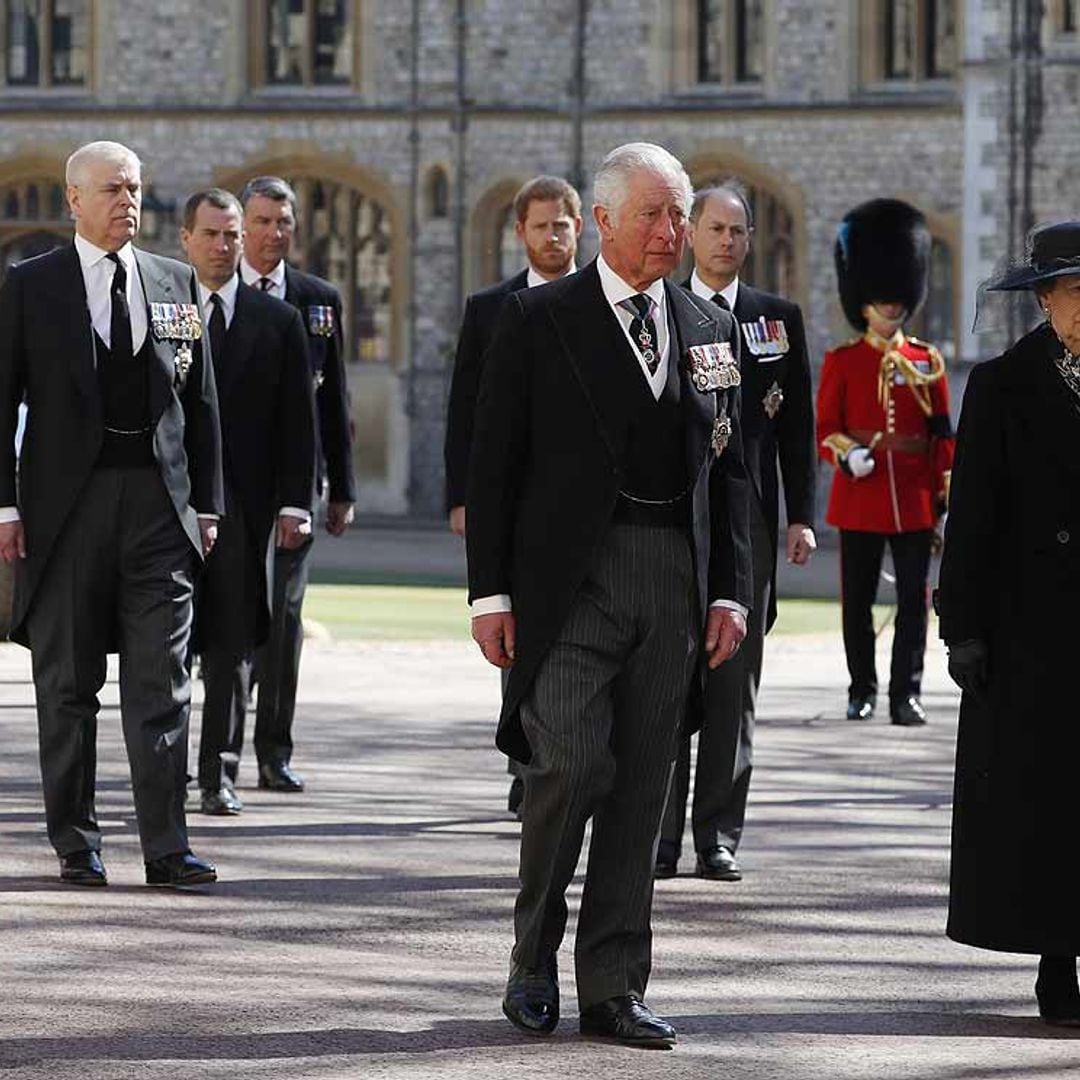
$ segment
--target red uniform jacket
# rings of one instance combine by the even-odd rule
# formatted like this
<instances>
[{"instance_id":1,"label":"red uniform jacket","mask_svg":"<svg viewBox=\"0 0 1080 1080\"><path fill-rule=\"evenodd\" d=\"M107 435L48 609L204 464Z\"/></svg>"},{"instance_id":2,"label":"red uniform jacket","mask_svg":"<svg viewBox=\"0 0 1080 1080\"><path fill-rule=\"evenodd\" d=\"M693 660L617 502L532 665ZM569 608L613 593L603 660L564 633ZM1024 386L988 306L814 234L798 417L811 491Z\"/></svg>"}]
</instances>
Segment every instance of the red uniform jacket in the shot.
<instances>
[{"instance_id":1,"label":"red uniform jacket","mask_svg":"<svg viewBox=\"0 0 1080 1080\"><path fill-rule=\"evenodd\" d=\"M828 523L840 529L888 534L932 529L947 498L955 442L949 415L948 386L940 353L934 347L898 332L889 342L871 332L825 354L817 403L817 439L821 458L836 466L826 517ZM846 474L840 466L850 451L858 445L870 447L876 464L873 473L858 479Z\"/></svg>"}]
</instances>

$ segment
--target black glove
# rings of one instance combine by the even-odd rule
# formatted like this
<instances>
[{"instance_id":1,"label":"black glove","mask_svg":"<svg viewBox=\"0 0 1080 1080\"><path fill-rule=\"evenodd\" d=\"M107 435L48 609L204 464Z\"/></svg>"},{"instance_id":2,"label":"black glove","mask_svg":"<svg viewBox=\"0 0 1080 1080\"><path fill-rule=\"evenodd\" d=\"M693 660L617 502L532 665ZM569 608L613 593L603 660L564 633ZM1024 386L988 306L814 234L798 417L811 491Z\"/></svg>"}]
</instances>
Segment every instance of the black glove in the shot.
<instances>
[{"instance_id":1,"label":"black glove","mask_svg":"<svg viewBox=\"0 0 1080 1080\"><path fill-rule=\"evenodd\" d=\"M962 691L971 695L975 698L981 698L985 695L988 684L988 651L986 643L980 639L970 639L948 645L948 673Z\"/></svg>"}]
</instances>

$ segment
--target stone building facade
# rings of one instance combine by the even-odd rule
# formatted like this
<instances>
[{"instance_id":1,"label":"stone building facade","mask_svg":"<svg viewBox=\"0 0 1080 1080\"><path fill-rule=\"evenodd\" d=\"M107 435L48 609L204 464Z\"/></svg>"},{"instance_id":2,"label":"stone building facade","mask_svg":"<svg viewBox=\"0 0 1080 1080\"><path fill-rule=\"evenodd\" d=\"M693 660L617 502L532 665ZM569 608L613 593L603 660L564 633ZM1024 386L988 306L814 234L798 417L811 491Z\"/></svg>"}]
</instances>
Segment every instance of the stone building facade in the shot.
<instances>
[{"instance_id":1,"label":"stone building facade","mask_svg":"<svg viewBox=\"0 0 1080 1080\"><path fill-rule=\"evenodd\" d=\"M19 0L0 0L0 268L69 234L60 185L64 160L76 145L97 137L123 140L143 158L149 189L144 243L176 253L175 209L194 189L214 183L236 189L252 174L275 172L295 181L302 201L298 262L337 281L344 294L362 511L430 517L441 513L443 416L458 320L465 294L519 268L507 221L516 186L541 171L567 175L587 189L595 163L614 145L634 138L661 142L682 159L696 182L737 175L753 190L758 223L755 281L785 291L805 307L814 357L846 331L835 295L832 247L838 221L851 205L879 194L907 198L926 212L937 243L927 333L943 342L958 369L995 349L1007 330L981 338L969 333L976 285L1004 255L1017 254L1030 224L1080 213L1073 176L1080 157L1078 0L177 0L41 0L32 20ZM583 255L595 252L595 231L587 227Z\"/></svg>"}]
</instances>

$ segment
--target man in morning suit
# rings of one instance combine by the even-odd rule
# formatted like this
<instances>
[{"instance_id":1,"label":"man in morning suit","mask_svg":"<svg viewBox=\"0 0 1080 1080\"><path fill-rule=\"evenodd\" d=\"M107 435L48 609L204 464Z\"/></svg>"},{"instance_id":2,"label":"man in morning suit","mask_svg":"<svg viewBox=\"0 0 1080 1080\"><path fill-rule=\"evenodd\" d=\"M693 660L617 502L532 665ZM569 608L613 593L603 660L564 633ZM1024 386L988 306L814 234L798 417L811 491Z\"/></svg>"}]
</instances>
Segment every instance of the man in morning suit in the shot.
<instances>
[{"instance_id":1,"label":"man in morning suit","mask_svg":"<svg viewBox=\"0 0 1080 1080\"><path fill-rule=\"evenodd\" d=\"M294 551L310 539L311 504L314 487L314 400L304 329L298 310L239 280L238 268L242 247L242 209L236 196L219 188L192 194L185 207L180 241L197 275L200 308L211 342L221 421L226 515L196 592L196 650L200 656L204 690L198 773L202 813L227 815L243 810L233 787L242 748L253 651L267 636L270 615L266 552L272 536L277 549Z\"/></svg>"},{"instance_id":2,"label":"man in morning suit","mask_svg":"<svg viewBox=\"0 0 1080 1080\"><path fill-rule=\"evenodd\" d=\"M742 426L744 455L750 479L750 518L754 592L746 639L736 658L707 676L704 698L692 691L688 705L688 731L680 741L675 777L665 813L656 863L656 877L672 877L676 874L685 822L690 773L690 729L699 729L692 815L697 875L712 880L737 881L743 876L735 854L742 836L752 769L755 712L765 637L776 618L775 578L778 553L778 505L777 462L782 473L788 524L785 540L786 559L797 565L805 565L816 545L813 531L815 460L812 384L802 316L798 305L745 284L739 275L749 253L753 227L751 206L743 191L732 183L696 192L687 236L694 253L695 268L686 288L733 313L742 335Z\"/></svg>"},{"instance_id":3,"label":"man in morning suit","mask_svg":"<svg viewBox=\"0 0 1080 1080\"><path fill-rule=\"evenodd\" d=\"M478 398L467 502L467 542L473 636L488 662L510 670L497 737L499 747L526 765L515 939L502 1010L522 1032L547 1035L559 1020L556 956L568 918L564 894L577 864L587 821L592 817L592 839L574 950L581 1032L639 1045L672 1046L675 1030L642 1002L651 964L651 910L655 848L688 687L703 652L715 667L738 649L751 599L746 484L738 416L738 341L732 317L663 280L679 261L692 194L683 166L660 146L637 142L613 150L596 171L594 215L601 237L600 257L578 274L507 298L489 352Z\"/></svg>"},{"instance_id":4,"label":"man in morning suit","mask_svg":"<svg viewBox=\"0 0 1080 1080\"><path fill-rule=\"evenodd\" d=\"M17 563L12 638L31 649L48 836L60 859L61 879L81 886L106 884L94 804L96 722L108 651L119 651L121 712L147 883L187 886L216 880L215 868L190 852L184 813L190 686L185 664L192 616L192 581L198 560L210 551L223 508L220 435L213 371L197 306L194 274L181 263L133 248L141 209L141 164L134 153L117 143L95 142L78 149L66 163L67 196L76 228L74 243L11 268L0 294L0 556ZM14 441L18 407L25 396L29 409L17 480Z\"/></svg>"},{"instance_id":5,"label":"man in morning suit","mask_svg":"<svg viewBox=\"0 0 1080 1080\"><path fill-rule=\"evenodd\" d=\"M240 196L244 211L244 254L240 268L242 280L299 309L305 327L316 405L315 455L316 465L316 498L322 498L324 486L329 490L325 526L330 536L341 536L353 520L355 496L347 389L343 355L342 303L337 289L325 280L293 268L287 262L297 222L297 199L292 187L280 178L263 176L249 180ZM308 577L312 543L310 538L301 547L276 549L270 635L255 659L258 695L254 741L259 770L259 786L282 792L303 791L303 781L290 767L293 745L292 732L303 637L301 614Z\"/></svg>"},{"instance_id":6,"label":"man in morning suit","mask_svg":"<svg viewBox=\"0 0 1080 1080\"><path fill-rule=\"evenodd\" d=\"M449 401L445 446L446 496L449 527L457 536L465 536L465 499L476 398L479 387L483 360L502 304L509 293L540 285L574 272L577 243L582 228L581 201L577 191L562 178L541 175L525 183L514 198L515 233L525 246L528 267L502 282L472 294L467 301L458 342ZM514 776L507 801L509 813L519 814L524 789L518 764L509 758L508 771Z\"/></svg>"}]
</instances>

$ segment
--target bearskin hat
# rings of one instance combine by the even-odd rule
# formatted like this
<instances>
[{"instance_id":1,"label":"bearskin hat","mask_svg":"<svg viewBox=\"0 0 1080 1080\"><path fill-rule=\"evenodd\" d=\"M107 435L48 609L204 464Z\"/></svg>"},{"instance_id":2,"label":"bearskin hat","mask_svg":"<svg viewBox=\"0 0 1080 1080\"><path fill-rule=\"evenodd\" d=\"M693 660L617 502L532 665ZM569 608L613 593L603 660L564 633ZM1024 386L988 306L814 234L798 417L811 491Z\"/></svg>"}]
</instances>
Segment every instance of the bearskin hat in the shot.
<instances>
[{"instance_id":1,"label":"bearskin hat","mask_svg":"<svg viewBox=\"0 0 1080 1080\"><path fill-rule=\"evenodd\" d=\"M925 301L928 284L931 238L924 216L908 203L892 199L874 199L857 206L846 214L841 223L834 251L841 303L848 320L856 330L865 331L867 324L862 312L863 305L874 301L903 303L910 315Z\"/></svg>"}]
</instances>

